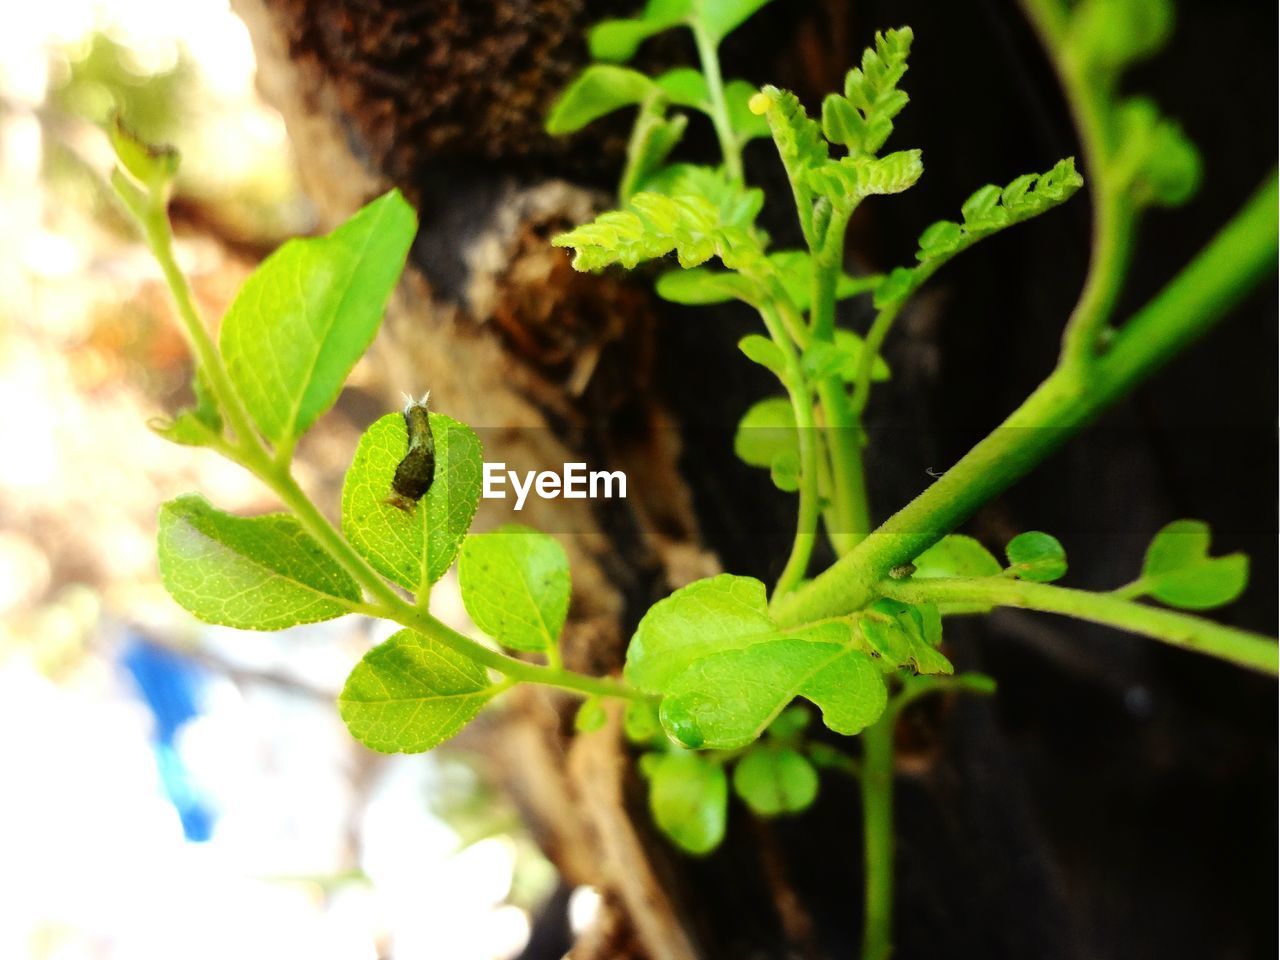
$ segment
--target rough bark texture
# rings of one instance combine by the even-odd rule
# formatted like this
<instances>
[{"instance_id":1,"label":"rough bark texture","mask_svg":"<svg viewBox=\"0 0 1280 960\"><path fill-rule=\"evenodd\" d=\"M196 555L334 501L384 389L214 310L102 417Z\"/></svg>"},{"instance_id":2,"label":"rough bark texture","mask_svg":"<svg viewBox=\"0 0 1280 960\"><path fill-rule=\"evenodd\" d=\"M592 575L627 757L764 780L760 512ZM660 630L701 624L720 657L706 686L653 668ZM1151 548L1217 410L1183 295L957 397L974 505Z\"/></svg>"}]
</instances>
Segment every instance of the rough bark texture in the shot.
<instances>
[{"instance_id":1,"label":"rough bark texture","mask_svg":"<svg viewBox=\"0 0 1280 960\"><path fill-rule=\"evenodd\" d=\"M667 591L727 563L737 572L774 576L785 550L790 503L732 459L725 429L770 386L739 361L732 344L752 326L738 311L679 311L653 300L644 281L578 276L546 239L604 204L626 126L611 123L564 142L543 135L540 121L553 96L585 59L584 26L636 4L577 0L232 0L253 34L263 92L284 114L311 195L330 224L393 183L421 207L423 224L408 276L373 358L392 390L430 387L446 411L480 428L488 456L524 470L579 459L629 472L629 501L532 501L520 520L567 536L576 587L565 656L571 667L603 674L617 669L638 615ZM950 631L954 660L995 674L1002 688L996 703L936 703L912 713L900 732L898 957L1274 956L1274 685L1102 630L1011 615ZM573 739L570 701L525 690L484 742L503 781L568 884L593 883L605 896L601 923L574 947L574 958L847 957L856 954L861 883L856 794L849 783L826 781L818 805L800 820L758 824L735 805L725 847L703 862L679 857L656 835L614 717L605 734ZM1255 548L1254 600L1226 614L1249 627L1274 629L1274 456L1269 415L1275 343L1273 288L1202 349L976 519L973 530L993 543L1030 526L1062 534L1082 585L1102 587L1129 579L1146 537L1168 518L1190 514L1213 520L1226 548ZM914 235L982 183L1045 168L1073 150L1069 123L1047 66L1013 6L811 2L776 2L725 45L728 74L793 86L811 105L834 86L874 29L909 21L919 38L908 85L913 99L894 142L925 147L926 183L899 202L869 205L850 238L854 258L879 270L910 257ZM1047 370L1088 254L1084 200L968 256L901 319L889 355L896 377L873 406L873 504L880 515L909 497L1017 403ZM1148 294L1224 219L1272 162L1275 104L1234 108L1185 69L1199 36L1250 23L1248 4L1189 10L1163 71L1147 78L1207 150L1214 178L1174 232L1145 236L1132 287ZM779 186L776 166L763 144L746 157L753 179ZM678 41L660 40L645 55L672 65L690 54ZM768 227L782 243L797 239L784 208ZM1269 29L1254 42L1269 57Z\"/></svg>"}]
</instances>

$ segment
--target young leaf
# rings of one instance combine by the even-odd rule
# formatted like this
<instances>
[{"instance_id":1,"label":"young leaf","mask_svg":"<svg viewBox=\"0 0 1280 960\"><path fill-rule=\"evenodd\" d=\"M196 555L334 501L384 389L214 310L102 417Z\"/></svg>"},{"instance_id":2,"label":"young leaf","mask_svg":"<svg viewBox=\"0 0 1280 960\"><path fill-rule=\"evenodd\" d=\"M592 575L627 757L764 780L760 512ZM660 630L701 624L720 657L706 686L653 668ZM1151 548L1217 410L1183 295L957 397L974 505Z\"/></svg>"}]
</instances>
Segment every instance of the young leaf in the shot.
<instances>
[{"instance_id":1,"label":"young leaf","mask_svg":"<svg viewBox=\"0 0 1280 960\"><path fill-rule=\"evenodd\" d=\"M990 577L1000 575L1002 568L995 556L973 537L961 534L948 534L914 560L915 571L914 576L918 578L959 577Z\"/></svg>"},{"instance_id":2,"label":"young leaf","mask_svg":"<svg viewBox=\"0 0 1280 960\"><path fill-rule=\"evenodd\" d=\"M176 149L167 145L152 145L145 142L125 126L120 116L116 114L112 118L107 131L113 149L122 167L153 193L160 190L176 175L180 162L180 155Z\"/></svg>"},{"instance_id":3,"label":"young leaf","mask_svg":"<svg viewBox=\"0 0 1280 960\"><path fill-rule=\"evenodd\" d=\"M871 156L878 152L893 131L893 120L909 101L906 93L896 88L907 70L907 61L913 37L912 29L906 27L875 34L875 47L864 50L860 68L851 69L846 77L844 97L832 93L822 104L823 133L830 142L846 145L852 157Z\"/></svg>"},{"instance_id":4,"label":"young leaf","mask_svg":"<svg viewBox=\"0 0 1280 960\"><path fill-rule=\"evenodd\" d=\"M947 658L935 648L941 638L941 624L937 608L930 605L912 606L886 598L878 600L868 607L859 621L861 635L872 651L890 665L896 667L910 667L923 674L951 674L955 670Z\"/></svg>"},{"instance_id":5,"label":"young leaf","mask_svg":"<svg viewBox=\"0 0 1280 960\"><path fill-rule=\"evenodd\" d=\"M591 55L596 59L617 62L625 62L631 59L642 42L652 36L683 23L692 15L695 0L650 0L637 18L609 20L599 23L588 34L588 44Z\"/></svg>"},{"instance_id":6,"label":"young leaf","mask_svg":"<svg viewBox=\"0 0 1280 960\"><path fill-rule=\"evenodd\" d=\"M556 646L566 618L570 596L570 575L568 559L561 545L551 536L516 525L506 525L493 532L468 536L462 547L458 573L463 602L475 625L507 648L529 651L543 651Z\"/></svg>"},{"instance_id":7,"label":"young leaf","mask_svg":"<svg viewBox=\"0 0 1280 960\"><path fill-rule=\"evenodd\" d=\"M759 286L744 276L727 271L720 271L701 268L675 269L661 275L656 282L656 291L660 297L670 302L686 305L709 305L727 302L736 299L751 303L763 301L765 295Z\"/></svg>"},{"instance_id":8,"label":"young leaf","mask_svg":"<svg viewBox=\"0 0 1280 960\"><path fill-rule=\"evenodd\" d=\"M258 267L241 288L223 321L219 342L233 384L264 436L274 444L288 445L298 438L335 400L353 365L368 348L401 272L417 227L414 211L396 189L371 202L326 237L289 240Z\"/></svg>"},{"instance_id":9,"label":"young leaf","mask_svg":"<svg viewBox=\"0 0 1280 960\"><path fill-rule=\"evenodd\" d=\"M825 162L809 169L805 180L815 193L828 199L836 210L850 211L866 196L901 193L913 186L923 172L921 150L905 150L879 158L864 156L853 156Z\"/></svg>"},{"instance_id":10,"label":"young leaf","mask_svg":"<svg viewBox=\"0 0 1280 960\"><path fill-rule=\"evenodd\" d=\"M1208 609L1232 602L1243 592L1248 580L1248 557L1241 552L1212 558L1209 554L1210 532L1208 524L1193 520L1178 520L1167 525L1156 534L1148 548L1140 581L1144 586L1144 592L1168 605L1188 609Z\"/></svg>"},{"instance_id":11,"label":"young leaf","mask_svg":"<svg viewBox=\"0 0 1280 960\"><path fill-rule=\"evenodd\" d=\"M642 103L636 119L628 149L628 160L618 193L624 202L628 201L650 180L658 174L667 158L683 136L689 118L680 113L667 117L665 100L658 96L651 96Z\"/></svg>"},{"instance_id":12,"label":"young leaf","mask_svg":"<svg viewBox=\"0 0 1280 960\"><path fill-rule=\"evenodd\" d=\"M222 434L222 420L215 401L203 375L198 369L192 383L196 402L193 407L183 410L172 421L157 417L147 424L154 432L174 443L192 446L207 446L213 444Z\"/></svg>"},{"instance_id":13,"label":"young leaf","mask_svg":"<svg viewBox=\"0 0 1280 960\"><path fill-rule=\"evenodd\" d=\"M353 736L367 747L380 752L416 753L431 749L459 732L497 692L480 664L434 640L406 628L368 652L350 674L338 699L339 713Z\"/></svg>"},{"instance_id":14,"label":"young leaf","mask_svg":"<svg viewBox=\"0 0 1280 960\"><path fill-rule=\"evenodd\" d=\"M805 169L827 162L829 151L818 124L808 116L799 100L793 93L767 84L748 102L751 112L765 117L783 163L793 180L797 180Z\"/></svg>"},{"instance_id":15,"label":"young leaf","mask_svg":"<svg viewBox=\"0 0 1280 960\"><path fill-rule=\"evenodd\" d=\"M803 696L820 707L825 725L841 734L854 735L875 721L885 709L886 691L880 668L855 641L847 623L829 623L784 635L775 627L770 633L734 637L731 642L720 641L719 649L697 657L668 684L659 711L664 728L672 739L690 748L735 749L756 740L794 696Z\"/></svg>"},{"instance_id":16,"label":"young leaf","mask_svg":"<svg viewBox=\"0 0 1280 960\"><path fill-rule=\"evenodd\" d=\"M706 854L717 847L723 838L726 824L728 792L727 778L722 768L695 753L684 751L673 751L668 753L647 755L643 769L650 780L649 804L654 821L680 848L694 855Z\"/></svg>"},{"instance_id":17,"label":"young leaf","mask_svg":"<svg viewBox=\"0 0 1280 960\"><path fill-rule=\"evenodd\" d=\"M742 338L738 344L739 349L747 358L771 371L781 379L786 378L784 357L780 348L770 339L758 334L751 334ZM790 406L788 401L788 410Z\"/></svg>"},{"instance_id":18,"label":"young leaf","mask_svg":"<svg viewBox=\"0 0 1280 960\"><path fill-rule=\"evenodd\" d=\"M435 477L426 495L408 512L387 501L397 464L405 455L408 443L405 422L401 414L389 414L374 422L361 438L344 481L342 496L342 530L350 544L381 573L410 591L421 592L447 572L474 517L481 488L482 456L479 439L469 427L447 416L433 412L428 415L435 447Z\"/></svg>"},{"instance_id":19,"label":"young leaf","mask_svg":"<svg viewBox=\"0 0 1280 960\"><path fill-rule=\"evenodd\" d=\"M790 453L796 456L798 463L798 444L796 423L790 401L783 397L773 397L759 401L746 412L740 421L735 434L734 443L735 454L748 465L771 469L778 456L785 453Z\"/></svg>"},{"instance_id":20,"label":"young leaf","mask_svg":"<svg viewBox=\"0 0 1280 960\"><path fill-rule=\"evenodd\" d=\"M778 633L768 614L764 584L753 578L723 574L688 584L652 606L640 622L627 650L624 677L642 691L661 693L678 674L698 657L733 644L738 638Z\"/></svg>"},{"instance_id":21,"label":"young leaf","mask_svg":"<svg viewBox=\"0 0 1280 960\"><path fill-rule=\"evenodd\" d=\"M696 109L705 112L710 111L710 98L706 80L701 71L690 67L681 67L669 71L659 76L653 81L663 92L671 103Z\"/></svg>"},{"instance_id":22,"label":"young leaf","mask_svg":"<svg viewBox=\"0 0 1280 960\"><path fill-rule=\"evenodd\" d=\"M1125 100L1116 107L1113 121L1116 156L1113 161L1124 177L1127 190L1138 206L1178 207L1191 198L1199 187L1202 176L1202 162L1197 148L1185 135L1177 122L1162 115L1154 102L1146 98L1136 97Z\"/></svg>"},{"instance_id":23,"label":"young leaf","mask_svg":"<svg viewBox=\"0 0 1280 960\"><path fill-rule=\"evenodd\" d=\"M703 196L687 195L673 197L647 191L632 196L628 210L603 213L594 221L552 239L553 246L575 248L574 269L590 272L616 263L632 270L639 262L658 258L675 251L682 267L696 266L716 256L730 269L758 268L763 259L760 243L746 228L723 222L720 210Z\"/></svg>"},{"instance_id":24,"label":"young leaf","mask_svg":"<svg viewBox=\"0 0 1280 960\"><path fill-rule=\"evenodd\" d=\"M735 792L756 813L765 817L800 812L808 808L816 798L819 782L817 773L811 762L793 748L770 746L753 748L739 761L734 770L733 783Z\"/></svg>"},{"instance_id":25,"label":"young leaf","mask_svg":"<svg viewBox=\"0 0 1280 960\"><path fill-rule=\"evenodd\" d=\"M160 510L158 540L159 571L165 588L178 603L204 622L252 630L273 630L331 619L349 613L349 604L361 602L360 587L302 528L294 517L281 513L244 519L216 509L201 497L192 493L168 502Z\"/></svg>"},{"instance_id":26,"label":"young leaf","mask_svg":"<svg viewBox=\"0 0 1280 960\"><path fill-rule=\"evenodd\" d=\"M857 379L864 342L861 337L847 330L837 329L833 342L813 341L802 358L802 365L811 378L819 378L834 375L847 383L854 383ZM891 377L889 367L881 357L877 356L872 366L872 380L878 383Z\"/></svg>"},{"instance_id":27,"label":"young leaf","mask_svg":"<svg viewBox=\"0 0 1280 960\"><path fill-rule=\"evenodd\" d=\"M1008 573L1020 579L1037 582L1051 582L1061 578L1067 571L1067 560L1065 551L1060 542L1051 535L1037 531L1028 531L1014 537L1006 546L1006 555L1009 561Z\"/></svg>"},{"instance_id":28,"label":"young leaf","mask_svg":"<svg viewBox=\"0 0 1280 960\"><path fill-rule=\"evenodd\" d=\"M771 480L780 491L793 493L799 491L800 479L800 466L798 454L793 451L783 451L776 456L770 465Z\"/></svg>"},{"instance_id":29,"label":"young leaf","mask_svg":"<svg viewBox=\"0 0 1280 960\"><path fill-rule=\"evenodd\" d=\"M638 71L609 64L593 64L582 71L559 96L548 114L545 125L547 132L555 136L575 132L598 118L624 107L642 103L659 89L653 80Z\"/></svg>"},{"instance_id":30,"label":"young leaf","mask_svg":"<svg viewBox=\"0 0 1280 960\"><path fill-rule=\"evenodd\" d=\"M772 0L694 0L695 18L702 26L713 43L717 44L761 8Z\"/></svg>"},{"instance_id":31,"label":"young leaf","mask_svg":"<svg viewBox=\"0 0 1280 960\"><path fill-rule=\"evenodd\" d=\"M602 701L599 697L590 697L583 702L575 716L575 730L580 733L589 733L597 731L603 728L607 721L607 713Z\"/></svg>"}]
</instances>

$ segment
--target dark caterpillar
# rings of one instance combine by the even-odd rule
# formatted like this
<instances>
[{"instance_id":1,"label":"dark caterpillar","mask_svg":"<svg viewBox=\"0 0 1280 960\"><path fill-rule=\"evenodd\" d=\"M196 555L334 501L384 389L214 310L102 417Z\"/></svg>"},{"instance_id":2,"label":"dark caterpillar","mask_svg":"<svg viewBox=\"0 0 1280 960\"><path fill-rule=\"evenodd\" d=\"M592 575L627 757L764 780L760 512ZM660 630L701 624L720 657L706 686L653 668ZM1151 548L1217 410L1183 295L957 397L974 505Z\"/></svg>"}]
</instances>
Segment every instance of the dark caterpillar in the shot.
<instances>
[{"instance_id":1,"label":"dark caterpillar","mask_svg":"<svg viewBox=\"0 0 1280 960\"><path fill-rule=\"evenodd\" d=\"M385 502L405 512L412 512L417 503L428 491L434 479L435 467L435 452L428 411L429 391L418 402L407 396L403 414L406 425L408 440L407 452L396 468L391 484L392 492Z\"/></svg>"}]
</instances>

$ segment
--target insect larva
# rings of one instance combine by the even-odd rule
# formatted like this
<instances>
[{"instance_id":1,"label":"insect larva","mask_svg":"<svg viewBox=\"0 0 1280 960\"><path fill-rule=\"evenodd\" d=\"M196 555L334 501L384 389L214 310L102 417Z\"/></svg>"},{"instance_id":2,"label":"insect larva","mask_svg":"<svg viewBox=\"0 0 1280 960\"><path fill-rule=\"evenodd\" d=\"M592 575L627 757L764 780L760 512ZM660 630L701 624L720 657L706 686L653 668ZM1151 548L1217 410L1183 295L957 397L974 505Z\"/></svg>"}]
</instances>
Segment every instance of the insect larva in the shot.
<instances>
[{"instance_id":1,"label":"insect larva","mask_svg":"<svg viewBox=\"0 0 1280 960\"><path fill-rule=\"evenodd\" d=\"M391 484L392 492L385 502L406 512L412 512L417 503L428 491L434 479L435 467L435 451L428 410L429 390L420 401L414 401L412 397L406 396L406 405L403 412L407 433L407 452L396 468Z\"/></svg>"}]
</instances>

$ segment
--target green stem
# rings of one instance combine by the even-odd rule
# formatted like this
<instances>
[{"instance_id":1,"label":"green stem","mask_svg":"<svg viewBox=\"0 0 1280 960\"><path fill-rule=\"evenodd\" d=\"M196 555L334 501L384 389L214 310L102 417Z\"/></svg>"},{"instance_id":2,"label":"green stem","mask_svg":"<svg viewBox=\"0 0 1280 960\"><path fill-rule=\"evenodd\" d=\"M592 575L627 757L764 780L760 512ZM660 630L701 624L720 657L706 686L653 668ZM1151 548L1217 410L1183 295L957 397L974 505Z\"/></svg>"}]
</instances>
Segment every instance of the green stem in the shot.
<instances>
[{"instance_id":1,"label":"green stem","mask_svg":"<svg viewBox=\"0 0 1280 960\"><path fill-rule=\"evenodd\" d=\"M817 437L810 394L797 353L777 313L772 308L763 308L760 312L767 329L782 355L786 377L786 387L796 422L799 457L799 504L796 531L790 554L773 592L773 603L791 592L807 573L815 541L819 513Z\"/></svg>"},{"instance_id":2,"label":"green stem","mask_svg":"<svg viewBox=\"0 0 1280 960\"><path fill-rule=\"evenodd\" d=\"M894 874L893 779L894 774L893 745L894 724L897 712L887 708L879 720L861 733L863 751L860 774L863 821L865 880L864 935L860 960L887 960L892 950L892 919Z\"/></svg>"},{"instance_id":3,"label":"green stem","mask_svg":"<svg viewBox=\"0 0 1280 960\"><path fill-rule=\"evenodd\" d=\"M733 182L742 182L744 176L741 155L741 146L730 122L716 44L696 20L691 24L704 76L707 82L712 120L723 156L726 173Z\"/></svg>"},{"instance_id":4,"label":"green stem","mask_svg":"<svg viewBox=\"0 0 1280 960\"><path fill-rule=\"evenodd\" d=\"M1260 279L1275 269L1277 250L1277 192L1274 172L1243 208L1187 267L1119 331L1105 355L1085 367L1059 368L996 430L981 441L945 474L827 570L782 601L775 614L784 625L857 611L875 598L879 583L892 567L909 562L1025 474L1103 410L1220 319Z\"/></svg>"},{"instance_id":5,"label":"green stem","mask_svg":"<svg viewBox=\"0 0 1280 960\"><path fill-rule=\"evenodd\" d=\"M1275 675L1278 667L1278 645L1270 638L1171 610L1145 605L1111 595L1061 587L1048 584L989 577L968 579L944 578L881 582L879 589L880 594L908 603L986 603L1066 615L1144 635L1174 646L1207 654L1268 675Z\"/></svg>"},{"instance_id":6,"label":"green stem","mask_svg":"<svg viewBox=\"0 0 1280 960\"><path fill-rule=\"evenodd\" d=\"M1086 363L1095 355L1122 288L1132 256L1132 240L1137 213L1127 198L1125 183L1112 160L1107 124L1109 79L1099 77L1086 66L1064 53L1066 20L1062 6L1049 0L1023 0L1023 7L1053 60L1077 129L1084 168L1092 198L1093 220L1090 262L1081 295L1063 331L1063 363L1068 366Z\"/></svg>"}]
</instances>

